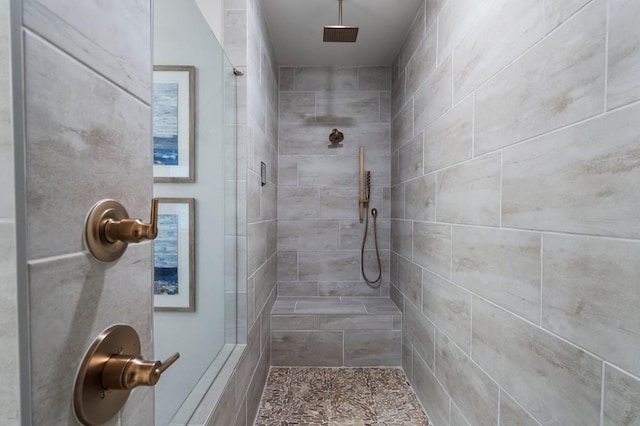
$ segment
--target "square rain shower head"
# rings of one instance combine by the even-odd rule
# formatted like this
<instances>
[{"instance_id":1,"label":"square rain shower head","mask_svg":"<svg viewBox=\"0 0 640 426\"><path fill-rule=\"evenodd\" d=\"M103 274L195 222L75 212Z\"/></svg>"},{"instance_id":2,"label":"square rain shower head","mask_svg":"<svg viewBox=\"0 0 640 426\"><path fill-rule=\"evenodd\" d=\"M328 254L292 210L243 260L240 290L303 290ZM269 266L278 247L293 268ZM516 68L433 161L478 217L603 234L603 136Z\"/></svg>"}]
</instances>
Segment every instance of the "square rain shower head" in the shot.
<instances>
[{"instance_id":1,"label":"square rain shower head","mask_svg":"<svg viewBox=\"0 0 640 426\"><path fill-rule=\"evenodd\" d=\"M357 37L359 29L359 27L349 26L336 25L334 26L324 26L323 42L356 42Z\"/></svg>"}]
</instances>

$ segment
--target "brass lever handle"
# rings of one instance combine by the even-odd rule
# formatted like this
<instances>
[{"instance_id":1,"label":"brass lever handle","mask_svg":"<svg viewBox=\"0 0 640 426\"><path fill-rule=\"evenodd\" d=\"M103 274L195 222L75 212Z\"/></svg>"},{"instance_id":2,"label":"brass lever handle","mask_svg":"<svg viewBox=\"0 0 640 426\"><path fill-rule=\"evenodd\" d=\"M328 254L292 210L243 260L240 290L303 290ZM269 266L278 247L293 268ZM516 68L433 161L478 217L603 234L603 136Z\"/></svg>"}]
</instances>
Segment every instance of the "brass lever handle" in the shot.
<instances>
[{"instance_id":1,"label":"brass lever handle","mask_svg":"<svg viewBox=\"0 0 640 426\"><path fill-rule=\"evenodd\" d=\"M101 378L102 387L107 390L130 390L140 386L154 386L159 380L163 372L168 368L180 357L180 353L175 353L163 362L146 360L141 356L132 356L114 355L109 358L104 367Z\"/></svg>"},{"instance_id":2,"label":"brass lever handle","mask_svg":"<svg viewBox=\"0 0 640 426\"><path fill-rule=\"evenodd\" d=\"M138 219L130 219L128 213L122 204L114 200L106 199L100 201L93 206L88 215L85 224L85 238L88 249L95 259L104 262L111 262L120 258L125 251L129 243L137 243L142 241L155 239L158 232L158 199L152 199L150 219L149 223L145 223Z\"/></svg>"},{"instance_id":3,"label":"brass lever handle","mask_svg":"<svg viewBox=\"0 0 640 426\"><path fill-rule=\"evenodd\" d=\"M154 198L151 205L151 214L150 223L147 224L138 219L131 219L127 218L122 220L106 219L100 224L106 240L112 243L119 241L130 243L137 243L146 240L152 240L156 238L158 231L157 224L158 200Z\"/></svg>"}]
</instances>

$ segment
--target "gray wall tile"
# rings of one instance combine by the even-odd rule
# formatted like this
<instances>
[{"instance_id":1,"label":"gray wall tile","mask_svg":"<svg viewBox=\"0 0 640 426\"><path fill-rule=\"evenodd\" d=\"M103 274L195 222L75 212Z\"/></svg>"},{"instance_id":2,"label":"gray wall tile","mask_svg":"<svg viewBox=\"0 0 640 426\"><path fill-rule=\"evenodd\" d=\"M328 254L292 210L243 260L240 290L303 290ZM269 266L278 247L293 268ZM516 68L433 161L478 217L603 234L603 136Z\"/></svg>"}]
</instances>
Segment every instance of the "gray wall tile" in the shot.
<instances>
[{"instance_id":1,"label":"gray wall tile","mask_svg":"<svg viewBox=\"0 0 640 426\"><path fill-rule=\"evenodd\" d=\"M381 66L374 67L358 67L358 90L375 91L389 91L391 87L391 76L389 67Z\"/></svg>"},{"instance_id":2,"label":"gray wall tile","mask_svg":"<svg viewBox=\"0 0 640 426\"><path fill-rule=\"evenodd\" d=\"M361 249L364 232L364 225L358 220L340 220L340 247L343 249ZM391 219L381 219L378 215L377 226L378 247L382 250L386 250L390 249L390 233ZM373 248L375 235L372 217L370 217L367 235L367 248Z\"/></svg>"},{"instance_id":3,"label":"gray wall tile","mask_svg":"<svg viewBox=\"0 0 640 426\"><path fill-rule=\"evenodd\" d=\"M359 279L359 263L360 265L359 251L351 250L342 250L340 251L299 251L298 256L299 278L304 281L353 281Z\"/></svg>"},{"instance_id":4,"label":"gray wall tile","mask_svg":"<svg viewBox=\"0 0 640 426\"><path fill-rule=\"evenodd\" d=\"M635 41L640 37L640 30L637 24L640 13L640 4L634 1L626 0L615 0L610 2L609 17L608 59L607 82L607 108L611 109L640 99L640 49Z\"/></svg>"},{"instance_id":5,"label":"gray wall tile","mask_svg":"<svg viewBox=\"0 0 640 426\"><path fill-rule=\"evenodd\" d=\"M401 256L397 256L397 280L395 283L398 290L416 306L420 307L422 303L422 278L423 272L422 268Z\"/></svg>"},{"instance_id":6,"label":"gray wall tile","mask_svg":"<svg viewBox=\"0 0 640 426\"><path fill-rule=\"evenodd\" d=\"M500 425L538 426L541 425L523 409L517 402L501 389L500 396Z\"/></svg>"},{"instance_id":7,"label":"gray wall tile","mask_svg":"<svg viewBox=\"0 0 640 426\"><path fill-rule=\"evenodd\" d=\"M471 425L464 416L463 414L457 406L453 401L451 401L450 410L450 414L449 412L450 418L449 425L452 426L471 426Z\"/></svg>"},{"instance_id":8,"label":"gray wall tile","mask_svg":"<svg viewBox=\"0 0 640 426\"><path fill-rule=\"evenodd\" d=\"M373 297L380 296L380 289L371 288L362 281L355 281L351 282L348 281L344 282L318 282L318 296L331 296L352 297L356 296L365 297Z\"/></svg>"},{"instance_id":9,"label":"gray wall tile","mask_svg":"<svg viewBox=\"0 0 640 426\"><path fill-rule=\"evenodd\" d=\"M476 22L480 21L486 13L488 0L455 0L446 2L441 8L438 17L438 49L439 61L445 60L446 55L454 49L460 42L473 28L477 26Z\"/></svg>"},{"instance_id":10,"label":"gray wall tile","mask_svg":"<svg viewBox=\"0 0 640 426\"><path fill-rule=\"evenodd\" d=\"M556 338L547 332L531 325L504 311L474 297L473 302L473 319L472 342L474 360L526 409L543 424L553 424L560 425L589 423L599 416L600 409L601 373L601 362L578 348Z\"/></svg>"},{"instance_id":11,"label":"gray wall tile","mask_svg":"<svg viewBox=\"0 0 640 426\"><path fill-rule=\"evenodd\" d=\"M455 226L453 230L453 262L452 281L461 286L535 323L540 323L541 239L540 234L517 231Z\"/></svg>"},{"instance_id":12,"label":"gray wall tile","mask_svg":"<svg viewBox=\"0 0 640 426\"><path fill-rule=\"evenodd\" d=\"M271 335L271 364L275 366L339 366L343 364L343 332L339 331L273 331Z\"/></svg>"},{"instance_id":13,"label":"gray wall tile","mask_svg":"<svg viewBox=\"0 0 640 426\"><path fill-rule=\"evenodd\" d=\"M437 68L427 79L418 91L414 94L414 110L415 108L414 120L415 132L420 131L432 123L452 107L452 77L451 58L448 58L437 67Z\"/></svg>"},{"instance_id":14,"label":"gray wall tile","mask_svg":"<svg viewBox=\"0 0 640 426\"><path fill-rule=\"evenodd\" d=\"M319 329L324 330L390 330L394 329L394 316L390 315L319 315Z\"/></svg>"},{"instance_id":15,"label":"gray wall tile","mask_svg":"<svg viewBox=\"0 0 640 426\"><path fill-rule=\"evenodd\" d=\"M457 165L439 172L437 176L437 220L446 222L493 226L498 226L500 222L501 162L501 155L497 153Z\"/></svg>"},{"instance_id":16,"label":"gray wall tile","mask_svg":"<svg viewBox=\"0 0 640 426\"><path fill-rule=\"evenodd\" d=\"M545 3L545 20L546 34L552 31L574 14L582 7L590 1L588 0L547 0Z\"/></svg>"},{"instance_id":17,"label":"gray wall tile","mask_svg":"<svg viewBox=\"0 0 640 426\"><path fill-rule=\"evenodd\" d=\"M423 135L422 131L400 148L399 153L399 178L401 182L421 176L423 172Z\"/></svg>"},{"instance_id":18,"label":"gray wall tile","mask_svg":"<svg viewBox=\"0 0 640 426\"><path fill-rule=\"evenodd\" d=\"M409 259L413 259L412 255L413 251L412 242L412 232L413 227L412 222L401 220L392 220L391 225L391 246L393 251Z\"/></svg>"},{"instance_id":19,"label":"gray wall tile","mask_svg":"<svg viewBox=\"0 0 640 426\"><path fill-rule=\"evenodd\" d=\"M450 278L451 258L451 225L434 224L415 222L413 229L413 258L414 262L431 271L447 278Z\"/></svg>"},{"instance_id":20,"label":"gray wall tile","mask_svg":"<svg viewBox=\"0 0 640 426\"><path fill-rule=\"evenodd\" d=\"M326 123L283 123L279 124L278 139L278 151L280 155L337 155L337 149L328 149L328 137L332 129L332 124Z\"/></svg>"},{"instance_id":21,"label":"gray wall tile","mask_svg":"<svg viewBox=\"0 0 640 426\"><path fill-rule=\"evenodd\" d=\"M608 426L630 426L640 423L640 407L637 402L640 398L640 381L606 364L605 366L604 411L604 420L603 425Z\"/></svg>"},{"instance_id":22,"label":"gray wall tile","mask_svg":"<svg viewBox=\"0 0 640 426\"><path fill-rule=\"evenodd\" d=\"M433 71L436 69L437 36L436 27L430 27L426 33L426 35L422 41L417 47L413 56L407 65L405 73L406 79L406 84L405 89L408 96L413 95L422 85Z\"/></svg>"},{"instance_id":23,"label":"gray wall tile","mask_svg":"<svg viewBox=\"0 0 640 426\"><path fill-rule=\"evenodd\" d=\"M378 92L366 91L342 91L338 92L316 92L316 118L318 122L325 123L349 123L358 122L363 123L379 121L379 96Z\"/></svg>"},{"instance_id":24,"label":"gray wall tile","mask_svg":"<svg viewBox=\"0 0 640 426\"><path fill-rule=\"evenodd\" d=\"M455 62L454 71L454 102L461 100L542 38L544 30L544 3L537 0L510 0L512 1L489 2L481 20L477 23L462 41L454 49Z\"/></svg>"},{"instance_id":25,"label":"gray wall tile","mask_svg":"<svg viewBox=\"0 0 640 426\"><path fill-rule=\"evenodd\" d=\"M279 118L282 122L300 122L315 121L316 112L315 108L316 102L315 92L281 92L279 105L280 109Z\"/></svg>"},{"instance_id":26,"label":"gray wall tile","mask_svg":"<svg viewBox=\"0 0 640 426\"><path fill-rule=\"evenodd\" d=\"M277 254L277 275L278 281L297 281L298 278L297 273L297 251L283 251L279 250Z\"/></svg>"},{"instance_id":27,"label":"gray wall tile","mask_svg":"<svg viewBox=\"0 0 640 426\"><path fill-rule=\"evenodd\" d=\"M637 260L640 255L640 244L636 241L623 241L585 237L543 235L544 254L542 312L542 325L552 331L635 374L640 376L640 360L637 355L640 351L640 291L638 287L638 271Z\"/></svg>"},{"instance_id":28,"label":"gray wall tile","mask_svg":"<svg viewBox=\"0 0 640 426\"><path fill-rule=\"evenodd\" d=\"M405 75L404 71L400 76L398 80L393 84L391 92L391 118L395 118L398 113L402 108L406 102L405 93Z\"/></svg>"},{"instance_id":29,"label":"gray wall tile","mask_svg":"<svg viewBox=\"0 0 640 426\"><path fill-rule=\"evenodd\" d=\"M414 353L413 360L413 376L411 383L416 395L424 407L431 422L435 425L445 425L449 424L449 407L450 399L446 392L431 371L417 353Z\"/></svg>"},{"instance_id":30,"label":"gray wall tile","mask_svg":"<svg viewBox=\"0 0 640 426\"><path fill-rule=\"evenodd\" d=\"M280 282L277 284L278 288L278 295L287 297L308 296L318 296L318 282L295 282Z\"/></svg>"},{"instance_id":31,"label":"gray wall tile","mask_svg":"<svg viewBox=\"0 0 640 426\"><path fill-rule=\"evenodd\" d=\"M640 107L636 106L617 111L504 151L502 225L514 227L627 237L640 237L640 225L635 218L640 195L629 182L640 182L640 164L636 161L638 150L637 141L640 134L640 128L629 124L640 114Z\"/></svg>"},{"instance_id":32,"label":"gray wall tile","mask_svg":"<svg viewBox=\"0 0 640 426\"><path fill-rule=\"evenodd\" d=\"M301 67L295 69L295 90L316 91L335 90L333 91L358 90L357 67Z\"/></svg>"},{"instance_id":33,"label":"gray wall tile","mask_svg":"<svg viewBox=\"0 0 640 426\"><path fill-rule=\"evenodd\" d=\"M281 220L287 218L294 219L317 218L320 205L319 193L317 188L289 187L278 188L277 194L278 216Z\"/></svg>"},{"instance_id":34,"label":"gray wall tile","mask_svg":"<svg viewBox=\"0 0 640 426\"><path fill-rule=\"evenodd\" d=\"M457 105L424 130L424 173L431 172L471 158L472 154L473 106L473 98L469 97Z\"/></svg>"},{"instance_id":35,"label":"gray wall tile","mask_svg":"<svg viewBox=\"0 0 640 426\"><path fill-rule=\"evenodd\" d=\"M328 250L340 248L340 222L337 220L278 220L278 250Z\"/></svg>"},{"instance_id":36,"label":"gray wall tile","mask_svg":"<svg viewBox=\"0 0 640 426\"><path fill-rule=\"evenodd\" d=\"M424 38L426 34L425 4L422 4L416 12L416 16L402 45L398 54L398 66L400 69L404 69L420 43Z\"/></svg>"},{"instance_id":37,"label":"gray wall tile","mask_svg":"<svg viewBox=\"0 0 640 426\"><path fill-rule=\"evenodd\" d=\"M270 315L271 325L271 330L318 330L318 315Z\"/></svg>"},{"instance_id":38,"label":"gray wall tile","mask_svg":"<svg viewBox=\"0 0 640 426\"><path fill-rule=\"evenodd\" d=\"M401 349L402 331L398 330L370 330L362 331L358 330L354 331L349 330L344 332L344 366L399 366L401 363Z\"/></svg>"},{"instance_id":39,"label":"gray wall tile","mask_svg":"<svg viewBox=\"0 0 640 426\"><path fill-rule=\"evenodd\" d=\"M391 217L397 219L403 219L405 216L405 184L399 184L395 185L391 188ZM416 202L419 200L415 200Z\"/></svg>"},{"instance_id":40,"label":"gray wall tile","mask_svg":"<svg viewBox=\"0 0 640 426\"><path fill-rule=\"evenodd\" d=\"M604 76L602 72L605 62L605 30L606 24L605 1L596 0L583 10L573 19L532 49L522 58L507 68L476 92L475 137L475 153L484 153L577 121L595 115L604 109ZM559 44L565 48L558 49Z\"/></svg>"},{"instance_id":41,"label":"gray wall tile","mask_svg":"<svg viewBox=\"0 0 640 426\"><path fill-rule=\"evenodd\" d=\"M483 425L497 424L498 416L498 385L488 376L462 351L444 334L438 331L436 341L435 374L438 379L465 416L472 424Z\"/></svg>"},{"instance_id":42,"label":"gray wall tile","mask_svg":"<svg viewBox=\"0 0 640 426\"><path fill-rule=\"evenodd\" d=\"M403 339L407 339L413 346L418 355L426 362L430 369L433 369L434 363L435 331L435 327L420 311L421 308L415 306L405 298L403 316Z\"/></svg>"},{"instance_id":43,"label":"gray wall tile","mask_svg":"<svg viewBox=\"0 0 640 426\"><path fill-rule=\"evenodd\" d=\"M279 91L290 91L294 90L294 68L290 67L279 67Z\"/></svg>"},{"instance_id":44,"label":"gray wall tile","mask_svg":"<svg viewBox=\"0 0 640 426\"><path fill-rule=\"evenodd\" d=\"M440 329L448 336L463 350L468 354L470 353L471 327L471 293L468 292L433 274L428 271L424 271L423 276L423 299L422 312Z\"/></svg>"},{"instance_id":45,"label":"gray wall tile","mask_svg":"<svg viewBox=\"0 0 640 426\"><path fill-rule=\"evenodd\" d=\"M413 102L407 102L406 104L398 114L392 121L392 131L391 150L394 151L399 148L413 137L413 121L414 111Z\"/></svg>"},{"instance_id":46,"label":"gray wall tile","mask_svg":"<svg viewBox=\"0 0 640 426\"><path fill-rule=\"evenodd\" d=\"M405 187L404 208L405 219L423 221L435 221L436 215L436 174L432 173L407 182Z\"/></svg>"}]
</instances>

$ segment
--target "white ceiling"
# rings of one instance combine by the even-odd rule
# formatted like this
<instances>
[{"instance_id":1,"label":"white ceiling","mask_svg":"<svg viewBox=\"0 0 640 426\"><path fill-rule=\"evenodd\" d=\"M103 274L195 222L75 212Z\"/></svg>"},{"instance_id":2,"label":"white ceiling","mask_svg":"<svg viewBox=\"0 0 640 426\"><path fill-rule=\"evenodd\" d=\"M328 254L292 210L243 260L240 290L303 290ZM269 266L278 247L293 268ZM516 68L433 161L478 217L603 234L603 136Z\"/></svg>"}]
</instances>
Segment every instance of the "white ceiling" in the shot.
<instances>
[{"instance_id":1,"label":"white ceiling","mask_svg":"<svg viewBox=\"0 0 640 426\"><path fill-rule=\"evenodd\" d=\"M272 41L275 49L278 65L316 66L325 65L361 65L365 66L382 65L390 65L397 54L420 5L425 0L343 0L343 25L356 26L360 27L356 43L322 43L324 25L338 25L338 0L263 0L263 7Z\"/></svg>"}]
</instances>

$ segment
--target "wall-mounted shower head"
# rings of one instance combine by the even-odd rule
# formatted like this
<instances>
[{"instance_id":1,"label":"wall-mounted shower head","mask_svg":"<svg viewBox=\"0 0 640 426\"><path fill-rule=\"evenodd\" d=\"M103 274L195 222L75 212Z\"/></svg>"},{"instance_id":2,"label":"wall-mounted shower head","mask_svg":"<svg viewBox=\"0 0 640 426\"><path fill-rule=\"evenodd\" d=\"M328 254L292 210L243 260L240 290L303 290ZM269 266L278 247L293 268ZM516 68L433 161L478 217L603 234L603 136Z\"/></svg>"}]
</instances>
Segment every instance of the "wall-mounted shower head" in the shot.
<instances>
[{"instance_id":1,"label":"wall-mounted shower head","mask_svg":"<svg viewBox=\"0 0 640 426\"><path fill-rule=\"evenodd\" d=\"M344 134L337 129L335 127L330 134L329 136L329 140L332 144L336 144L342 142L344 139Z\"/></svg>"},{"instance_id":2,"label":"wall-mounted shower head","mask_svg":"<svg viewBox=\"0 0 640 426\"><path fill-rule=\"evenodd\" d=\"M339 2L339 24L331 26L332 25L325 25L324 27L323 42L356 42L357 37L359 29L359 27L351 26L344 26L342 22L342 0L338 0Z\"/></svg>"}]
</instances>

